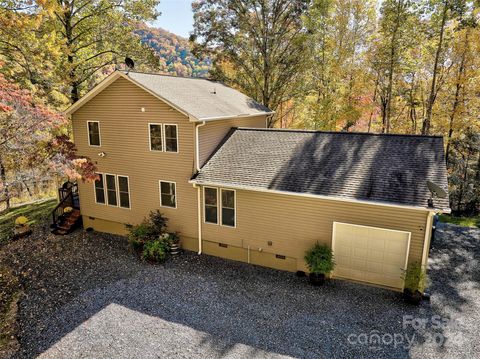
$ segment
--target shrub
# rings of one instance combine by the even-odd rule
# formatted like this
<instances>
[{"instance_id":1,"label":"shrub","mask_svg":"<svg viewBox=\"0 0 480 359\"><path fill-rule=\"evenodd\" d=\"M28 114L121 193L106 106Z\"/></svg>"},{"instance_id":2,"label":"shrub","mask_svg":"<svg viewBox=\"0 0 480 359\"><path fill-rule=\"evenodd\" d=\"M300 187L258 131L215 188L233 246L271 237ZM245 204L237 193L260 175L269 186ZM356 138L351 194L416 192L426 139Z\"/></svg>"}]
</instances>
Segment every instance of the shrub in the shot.
<instances>
[{"instance_id":1,"label":"shrub","mask_svg":"<svg viewBox=\"0 0 480 359\"><path fill-rule=\"evenodd\" d=\"M165 232L167 227L166 223L169 220L165 217L157 210L156 212L150 212L149 217L140 224L129 228L128 241L132 248L137 251L141 251L145 243L159 239Z\"/></svg>"},{"instance_id":2,"label":"shrub","mask_svg":"<svg viewBox=\"0 0 480 359\"><path fill-rule=\"evenodd\" d=\"M143 247L143 252L142 257L146 260L162 263L161 262L165 261L168 249L165 241L159 240L154 240L145 243Z\"/></svg>"},{"instance_id":3,"label":"shrub","mask_svg":"<svg viewBox=\"0 0 480 359\"><path fill-rule=\"evenodd\" d=\"M428 278L424 269L417 261L413 263L409 264L402 278L405 282L404 285L405 289L407 289L413 292L418 291L422 293L425 289L427 282Z\"/></svg>"},{"instance_id":4,"label":"shrub","mask_svg":"<svg viewBox=\"0 0 480 359\"><path fill-rule=\"evenodd\" d=\"M312 249L308 250L304 258L307 264L308 269L311 273L320 274L328 274L334 269L335 263L334 263L332 250L326 245L322 245L317 242Z\"/></svg>"}]
</instances>

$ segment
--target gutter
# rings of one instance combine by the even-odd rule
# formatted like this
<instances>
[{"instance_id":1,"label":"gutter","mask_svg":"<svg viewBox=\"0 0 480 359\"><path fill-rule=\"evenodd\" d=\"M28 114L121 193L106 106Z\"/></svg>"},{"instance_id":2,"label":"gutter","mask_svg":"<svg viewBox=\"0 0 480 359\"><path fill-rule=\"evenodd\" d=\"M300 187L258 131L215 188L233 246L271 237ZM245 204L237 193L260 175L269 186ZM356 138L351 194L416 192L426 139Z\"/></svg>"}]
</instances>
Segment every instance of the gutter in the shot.
<instances>
[{"instance_id":1,"label":"gutter","mask_svg":"<svg viewBox=\"0 0 480 359\"><path fill-rule=\"evenodd\" d=\"M235 119L248 118L252 117L265 116L263 115L269 116L275 114L274 110L269 112L267 112L252 114L243 114L226 116L208 117L201 118L197 119L192 116L190 117L190 121L195 122L207 122L219 120Z\"/></svg>"},{"instance_id":2,"label":"gutter","mask_svg":"<svg viewBox=\"0 0 480 359\"><path fill-rule=\"evenodd\" d=\"M450 208L429 208L423 207L388 203L386 202L362 200L348 198L335 196L331 196L311 194L268 189L257 187L252 187L213 182L203 183L199 183L194 179L192 179L188 182L194 184L199 184L203 186L208 186L229 188L239 190L251 191L265 193L285 195L301 197L312 198L334 201L371 205L403 209L407 209L419 211L448 213L452 213Z\"/></svg>"}]
</instances>

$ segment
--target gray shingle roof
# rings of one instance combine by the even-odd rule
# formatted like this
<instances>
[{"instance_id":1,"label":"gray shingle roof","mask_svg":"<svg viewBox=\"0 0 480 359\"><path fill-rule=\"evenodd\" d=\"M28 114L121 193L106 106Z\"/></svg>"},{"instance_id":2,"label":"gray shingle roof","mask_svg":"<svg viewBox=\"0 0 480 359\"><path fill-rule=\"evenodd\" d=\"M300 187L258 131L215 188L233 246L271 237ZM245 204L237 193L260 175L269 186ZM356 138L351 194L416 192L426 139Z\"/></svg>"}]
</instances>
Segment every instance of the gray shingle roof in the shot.
<instances>
[{"instance_id":1,"label":"gray shingle roof","mask_svg":"<svg viewBox=\"0 0 480 359\"><path fill-rule=\"evenodd\" d=\"M252 116L272 113L269 109L238 91L220 83L201 78L176 77L174 76L131 72L127 75L133 80L154 93L163 98L183 111L199 120L206 120L219 117L223 118L228 117Z\"/></svg>"},{"instance_id":2,"label":"gray shingle roof","mask_svg":"<svg viewBox=\"0 0 480 359\"><path fill-rule=\"evenodd\" d=\"M447 178L442 137L401 135L388 135L357 133L254 129L232 129L217 150L194 178L194 182L201 184L222 184L226 186L283 191L389 203L419 207L426 207L430 194L426 185L427 180L433 181L447 191ZM448 198L444 199L435 198L434 203L435 208L447 210L449 206Z\"/></svg>"}]
</instances>

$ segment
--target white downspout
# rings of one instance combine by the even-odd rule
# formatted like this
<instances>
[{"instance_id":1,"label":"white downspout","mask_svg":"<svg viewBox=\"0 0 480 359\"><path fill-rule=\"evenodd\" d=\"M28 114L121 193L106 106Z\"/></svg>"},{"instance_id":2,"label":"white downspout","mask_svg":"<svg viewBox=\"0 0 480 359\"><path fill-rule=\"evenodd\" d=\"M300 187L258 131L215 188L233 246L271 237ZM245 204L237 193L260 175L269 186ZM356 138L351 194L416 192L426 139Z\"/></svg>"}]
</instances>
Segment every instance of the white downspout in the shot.
<instances>
[{"instance_id":1,"label":"white downspout","mask_svg":"<svg viewBox=\"0 0 480 359\"><path fill-rule=\"evenodd\" d=\"M193 184L193 188L197 188L197 203L198 231L198 254L202 254L202 223L201 202L201 186L196 185L198 184Z\"/></svg>"},{"instance_id":2,"label":"white downspout","mask_svg":"<svg viewBox=\"0 0 480 359\"><path fill-rule=\"evenodd\" d=\"M193 188L197 188L197 207L198 229L198 254L202 254L202 228L201 193L201 187L193 183ZM197 173L200 169L200 156L199 147L200 149L199 140L199 128L205 125L206 123L205 121L195 126L195 163Z\"/></svg>"},{"instance_id":3,"label":"white downspout","mask_svg":"<svg viewBox=\"0 0 480 359\"><path fill-rule=\"evenodd\" d=\"M204 120L203 122L195 126L195 139L196 149L195 147L196 155L196 170L199 171L200 169L200 156L199 147L200 149L199 140L199 128L205 125L206 123Z\"/></svg>"}]
</instances>

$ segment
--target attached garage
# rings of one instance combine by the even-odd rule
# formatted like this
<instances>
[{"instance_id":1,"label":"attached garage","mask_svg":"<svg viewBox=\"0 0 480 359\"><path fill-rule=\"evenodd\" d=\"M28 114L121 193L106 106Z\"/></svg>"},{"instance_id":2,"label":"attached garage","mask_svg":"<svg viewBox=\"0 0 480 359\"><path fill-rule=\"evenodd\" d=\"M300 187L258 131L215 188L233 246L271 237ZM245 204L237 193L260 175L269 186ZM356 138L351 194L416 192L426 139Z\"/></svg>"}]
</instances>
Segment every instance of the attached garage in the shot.
<instances>
[{"instance_id":1,"label":"attached garage","mask_svg":"<svg viewBox=\"0 0 480 359\"><path fill-rule=\"evenodd\" d=\"M334 222L333 229L332 247L336 265L333 275L335 277L359 281L399 289L403 289L402 275L407 265L410 243L411 233L402 231L343 223Z\"/></svg>"}]
</instances>

